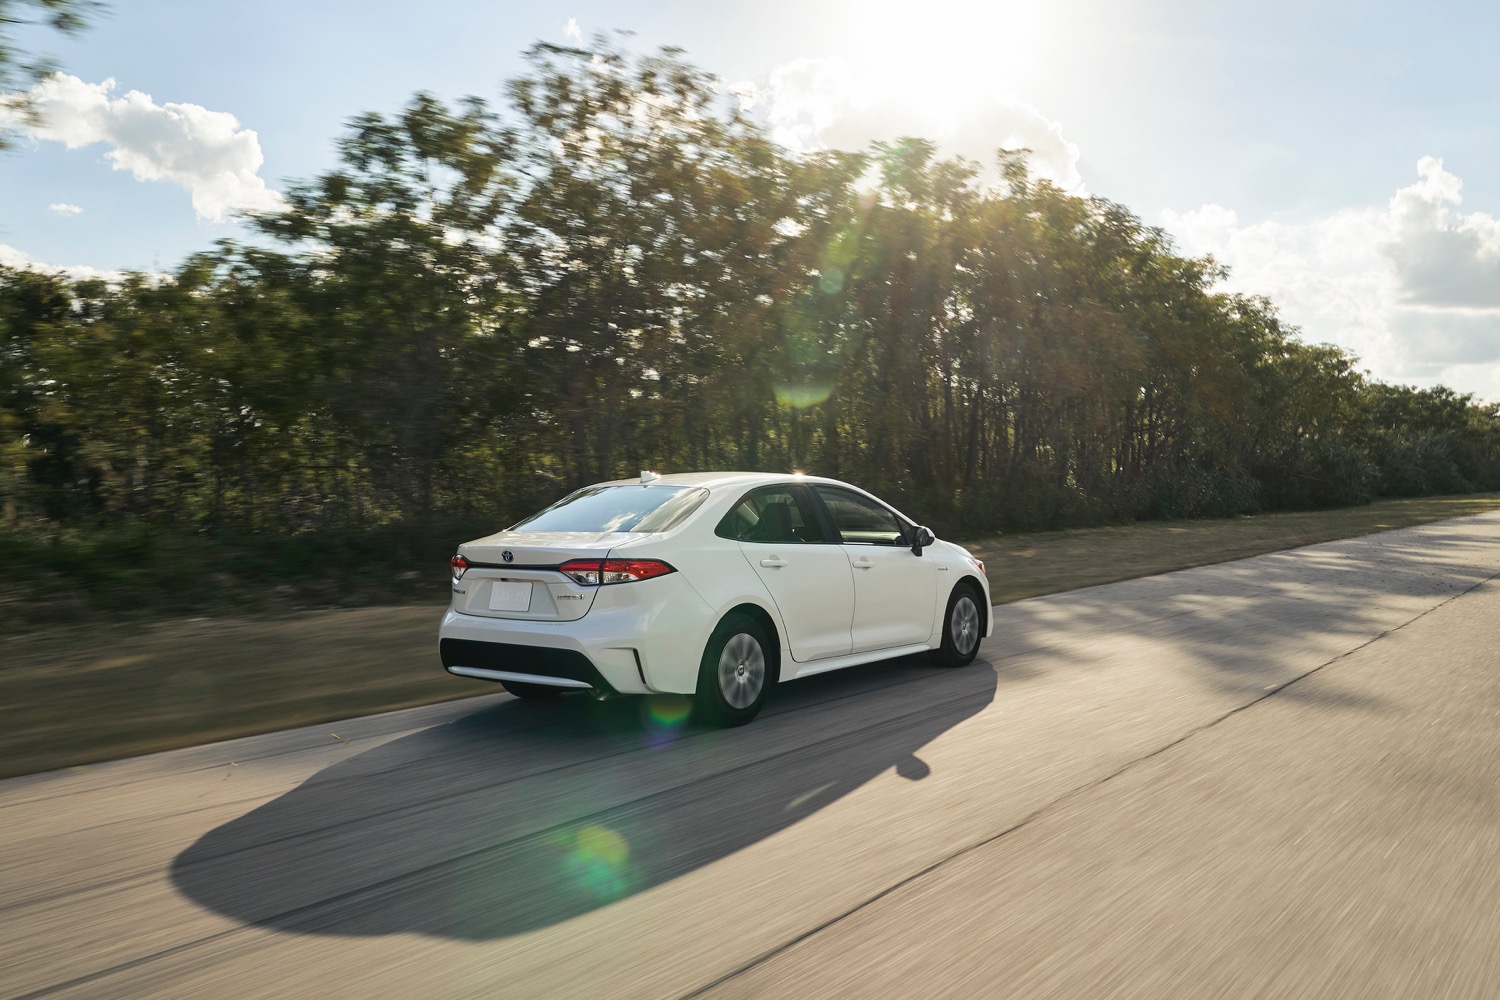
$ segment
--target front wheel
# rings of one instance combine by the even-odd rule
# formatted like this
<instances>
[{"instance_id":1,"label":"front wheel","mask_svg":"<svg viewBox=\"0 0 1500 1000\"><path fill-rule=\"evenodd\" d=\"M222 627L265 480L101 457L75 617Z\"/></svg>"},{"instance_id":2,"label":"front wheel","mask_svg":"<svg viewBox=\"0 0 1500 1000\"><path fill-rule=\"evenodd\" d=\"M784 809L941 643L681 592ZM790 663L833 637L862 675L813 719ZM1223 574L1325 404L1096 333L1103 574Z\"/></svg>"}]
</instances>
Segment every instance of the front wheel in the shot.
<instances>
[{"instance_id":1,"label":"front wheel","mask_svg":"<svg viewBox=\"0 0 1500 1000\"><path fill-rule=\"evenodd\" d=\"M954 588L948 602L945 614L942 643L940 649L934 651L933 657L940 665L952 667L965 666L976 658L982 635L984 619L979 604L981 599L976 588L966 582Z\"/></svg>"},{"instance_id":2,"label":"front wheel","mask_svg":"<svg viewBox=\"0 0 1500 1000\"><path fill-rule=\"evenodd\" d=\"M755 717L762 708L771 684L775 663L775 652L762 626L752 618L732 614L722 622L710 638L701 661L695 704L701 717L712 724L722 726L742 726Z\"/></svg>"}]
</instances>

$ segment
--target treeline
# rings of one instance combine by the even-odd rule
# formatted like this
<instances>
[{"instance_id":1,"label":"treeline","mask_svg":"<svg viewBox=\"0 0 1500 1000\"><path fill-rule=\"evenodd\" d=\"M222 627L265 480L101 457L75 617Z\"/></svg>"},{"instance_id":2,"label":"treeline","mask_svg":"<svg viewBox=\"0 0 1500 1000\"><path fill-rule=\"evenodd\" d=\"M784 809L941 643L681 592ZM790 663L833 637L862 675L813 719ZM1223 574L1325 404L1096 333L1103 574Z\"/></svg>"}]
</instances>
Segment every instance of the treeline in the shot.
<instances>
[{"instance_id":1,"label":"treeline","mask_svg":"<svg viewBox=\"0 0 1500 1000\"><path fill-rule=\"evenodd\" d=\"M499 526L581 484L652 469L797 469L849 479L887 496L944 532L968 533L1351 504L1376 496L1500 489L1500 408L1445 389L1417 390L1369 381L1342 349L1303 343L1266 300L1217 292L1218 266L1177 255L1168 237L1108 200L1071 196L1028 174L1024 150L1000 153L1001 183L982 185L975 164L937 158L932 143L911 138L855 154L790 155L714 81L670 51L639 58L598 43L586 52L538 45L502 117L474 98L452 107L420 94L396 117L368 114L349 123L337 171L291 188L286 211L254 219L258 237L194 255L169 275L132 275L117 284L0 269L0 501L13 534L138 523L191 532L275 535L401 525L417 531L463 519Z\"/></svg>"}]
</instances>

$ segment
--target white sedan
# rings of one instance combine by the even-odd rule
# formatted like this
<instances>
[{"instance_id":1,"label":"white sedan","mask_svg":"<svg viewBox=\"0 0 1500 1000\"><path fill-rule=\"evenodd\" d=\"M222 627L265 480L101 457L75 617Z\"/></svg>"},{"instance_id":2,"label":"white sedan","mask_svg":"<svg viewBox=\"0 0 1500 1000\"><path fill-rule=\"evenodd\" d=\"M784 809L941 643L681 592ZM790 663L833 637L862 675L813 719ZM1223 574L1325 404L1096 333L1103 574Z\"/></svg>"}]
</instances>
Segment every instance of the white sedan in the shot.
<instances>
[{"instance_id":1,"label":"white sedan","mask_svg":"<svg viewBox=\"0 0 1500 1000\"><path fill-rule=\"evenodd\" d=\"M602 696L660 693L692 695L701 714L719 725L743 725L759 712L773 683L929 650L945 666L970 664L992 624L989 590L983 564L964 548L943 541L870 494L843 482L807 476L752 473L702 473L659 476L644 472L641 478L586 487L502 532L463 544L452 559L452 602L440 625L440 655L445 668L454 675L499 682L520 698L553 697L574 689Z\"/></svg>"}]
</instances>

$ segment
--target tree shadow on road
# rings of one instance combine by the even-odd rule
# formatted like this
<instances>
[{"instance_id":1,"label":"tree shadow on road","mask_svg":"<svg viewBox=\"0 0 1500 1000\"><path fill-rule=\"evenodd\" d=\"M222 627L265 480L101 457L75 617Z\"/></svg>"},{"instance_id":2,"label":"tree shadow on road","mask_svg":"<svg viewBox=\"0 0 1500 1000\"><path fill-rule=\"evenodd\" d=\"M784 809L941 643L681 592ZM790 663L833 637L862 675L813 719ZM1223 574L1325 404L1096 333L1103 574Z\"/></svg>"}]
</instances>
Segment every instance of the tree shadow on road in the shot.
<instances>
[{"instance_id":1,"label":"tree shadow on road","mask_svg":"<svg viewBox=\"0 0 1500 1000\"><path fill-rule=\"evenodd\" d=\"M793 825L889 770L913 782L927 777L930 768L916 754L924 745L983 710L995 698L997 674L986 661L949 672L908 659L798 681L781 688L765 714L750 726L728 732L696 728L686 717L681 699L625 699L601 704L581 697L543 704L506 700L449 723L394 740L321 771L295 789L206 834L174 860L171 876L177 888L196 903L243 923L298 933L338 935L422 934L483 941L543 928L632 896L724 858Z\"/></svg>"},{"instance_id":2,"label":"tree shadow on road","mask_svg":"<svg viewBox=\"0 0 1500 1000\"><path fill-rule=\"evenodd\" d=\"M1116 665L1122 657L1170 652L1173 670L1184 670L1212 689L1250 698L1272 689L1281 697L1324 703L1328 708L1374 711L1382 706L1352 683L1334 689L1327 680L1315 690L1288 681L1372 641L1494 577L1500 566L1492 548L1493 538L1444 523L1328 543L1024 601L997 609L996 633L1010 640L995 650L1003 673L1037 658L1081 672Z\"/></svg>"}]
</instances>

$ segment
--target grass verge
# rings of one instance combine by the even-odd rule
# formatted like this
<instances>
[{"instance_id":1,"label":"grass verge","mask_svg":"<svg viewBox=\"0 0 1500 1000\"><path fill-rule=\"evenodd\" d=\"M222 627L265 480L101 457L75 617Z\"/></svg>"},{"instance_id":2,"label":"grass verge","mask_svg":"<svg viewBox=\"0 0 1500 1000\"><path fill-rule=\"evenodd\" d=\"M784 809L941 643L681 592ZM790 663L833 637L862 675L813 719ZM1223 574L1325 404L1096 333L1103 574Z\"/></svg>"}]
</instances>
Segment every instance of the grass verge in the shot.
<instances>
[{"instance_id":1,"label":"grass verge","mask_svg":"<svg viewBox=\"0 0 1500 1000\"><path fill-rule=\"evenodd\" d=\"M122 628L119 624L79 619L68 626L0 637L0 777L31 773L498 691L494 686L459 681L441 672L436 659L436 628L443 606L437 602L313 612L270 618L203 617ZM967 544L985 561L997 603L1500 509L1500 494L1379 501L1366 507L1192 522L1164 522L990 538Z\"/></svg>"}]
</instances>

